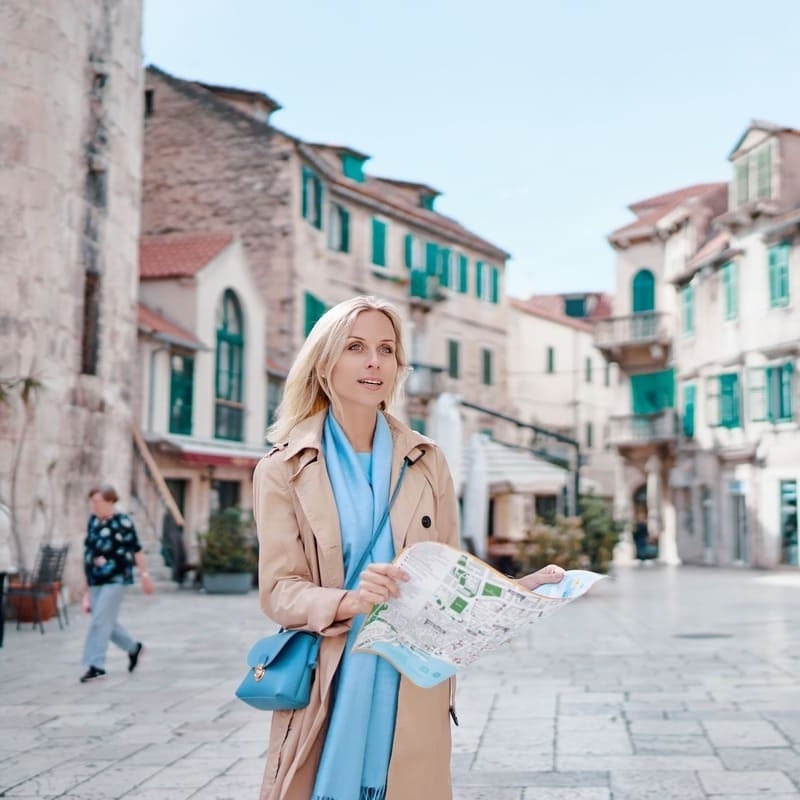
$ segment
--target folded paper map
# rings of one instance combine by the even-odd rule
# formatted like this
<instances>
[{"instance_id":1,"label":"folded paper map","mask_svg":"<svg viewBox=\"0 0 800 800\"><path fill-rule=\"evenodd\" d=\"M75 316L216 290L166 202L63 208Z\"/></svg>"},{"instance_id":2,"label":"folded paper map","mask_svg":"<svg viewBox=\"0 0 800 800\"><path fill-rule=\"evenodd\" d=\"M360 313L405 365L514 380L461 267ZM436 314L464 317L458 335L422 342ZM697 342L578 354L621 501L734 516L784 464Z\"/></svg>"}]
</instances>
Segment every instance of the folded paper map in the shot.
<instances>
[{"instance_id":1,"label":"folded paper map","mask_svg":"<svg viewBox=\"0 0 800 800\"><path fill-rule=\"evenodd\" d=\"M591 585L606 576L591 571L569 570L560 583L541 585L531 592L514 580L503 575L479 559L463 551L436 542L422 542L404 550L394 561L410 575L410 580L401 584L400 596L374 606L365 619L354 646L355 651L372 652L384 657L409 679L421 687L431 687L448 678L483 655L498 648L530 624L584 594Z\"/></svg>"}]
</instances>

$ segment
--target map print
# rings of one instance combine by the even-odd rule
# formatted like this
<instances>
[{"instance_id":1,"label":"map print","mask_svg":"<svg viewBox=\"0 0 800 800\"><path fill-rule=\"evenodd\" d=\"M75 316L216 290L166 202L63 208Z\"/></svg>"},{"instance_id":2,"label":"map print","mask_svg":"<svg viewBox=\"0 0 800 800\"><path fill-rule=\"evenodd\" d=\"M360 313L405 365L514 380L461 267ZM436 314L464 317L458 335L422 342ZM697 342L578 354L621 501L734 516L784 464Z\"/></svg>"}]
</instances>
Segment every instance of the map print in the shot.
<instances>
[{"instance_id":1,"label":"map print","mask_svg":"<svg viewBox=\"0 0 800 800\"><path fill-rule=\"evenodd\" d=\"M585 570L569 570L558 584L545 584L531 592L472 555L440 543L422 542L407 548L394 561L409 573L411 579L402 585L400 596L374 606L365 619L355 644L354 651L373 652L384 657L408 678L421 687L431 687L450 677L482 655L500 647L528 625L585 593L592 584L606 576Z\"/></svg>"}]
</instances>

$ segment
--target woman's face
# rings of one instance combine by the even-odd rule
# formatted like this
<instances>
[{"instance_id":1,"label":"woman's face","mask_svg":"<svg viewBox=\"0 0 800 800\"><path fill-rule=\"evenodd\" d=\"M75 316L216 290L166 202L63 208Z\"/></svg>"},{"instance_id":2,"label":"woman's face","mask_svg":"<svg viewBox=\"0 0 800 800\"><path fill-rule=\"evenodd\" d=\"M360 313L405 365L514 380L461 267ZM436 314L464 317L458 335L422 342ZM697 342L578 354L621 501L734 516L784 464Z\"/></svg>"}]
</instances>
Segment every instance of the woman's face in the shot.
<instances>
[{"instance_id":1,"label":"woman's face","mask_svg":"<svg viewBox=\"0 0 800 800\"><path fill-rule=\"evenodd\" d=\"M392 324L386 315L376 310L367 310L359 313L346 340L344 350L332 370L331 383L333 392L344 409L361 407L375 410L385 401L394 386L398 369L396 351L397 342Z\"/></svg>"},{"instance_id":2,"label":"woman's face","mask_svg":"<svg viewBox=\"0 0 800 800\"><path fill-rule=\"evenodd\" d=\"M92 494L89 501L92 514L93 514L100 519L105 519L112 516L114 511L115 503L104 499L101 492L97 492Z\"/></svg>"}]
</instances>

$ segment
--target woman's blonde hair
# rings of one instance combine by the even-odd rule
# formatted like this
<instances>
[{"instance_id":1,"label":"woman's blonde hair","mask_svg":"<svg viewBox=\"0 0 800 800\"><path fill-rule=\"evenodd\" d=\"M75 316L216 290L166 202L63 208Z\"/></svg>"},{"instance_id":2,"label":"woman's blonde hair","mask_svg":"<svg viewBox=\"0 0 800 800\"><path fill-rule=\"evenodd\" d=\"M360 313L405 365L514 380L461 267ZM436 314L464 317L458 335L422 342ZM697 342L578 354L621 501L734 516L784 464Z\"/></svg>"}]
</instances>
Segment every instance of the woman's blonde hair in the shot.
<instances>
[{"instance_id":1,"label":"woman's blonde hair","mask_svg":"<svg viewBox=\"0 0 800 800\"><path fill-rule=\"evenodd\" d=\"M331 388L331 374L346 345L347 338L358 315L364 311L378 311L384 314L392 324L396 341L395 352L398 368L394 384L390 389L386 402L381 404L382 409L390 405L396 397L408 371L408 365L402 341L402 323L397 308L390 303L372 296L360 296L339 303L324 313L315 324L300 349L287 377L281 402L277 410L275 422L267 430L267 440L273 443L285 441L292 429L299 423L335 402Z\"/></svg>"}]
</instances>

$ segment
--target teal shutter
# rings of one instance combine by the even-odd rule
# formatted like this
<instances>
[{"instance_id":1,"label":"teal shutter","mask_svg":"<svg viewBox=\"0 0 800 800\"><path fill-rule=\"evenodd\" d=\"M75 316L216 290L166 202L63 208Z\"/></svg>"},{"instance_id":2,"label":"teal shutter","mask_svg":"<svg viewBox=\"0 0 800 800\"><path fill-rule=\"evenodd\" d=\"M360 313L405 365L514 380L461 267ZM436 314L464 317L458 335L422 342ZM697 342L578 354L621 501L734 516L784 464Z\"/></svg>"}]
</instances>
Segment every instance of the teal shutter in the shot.
<instances>
[{"instance_id":1,"label":"teal shutter","mask_svg":"<svg viewBox=\"0 0 800 800\"><path fill-rule=\"evenodd\" d=\"M719 376L719 401L720 405L719 412L720 425L729 428L736 428L740 426L739 407L739 377L737 373L727 373Z\"/></svg>"},{"instance_id":2,"label":"teal shutter","mask_svg":"<svg viewBox=\"0 0 800 800\"><path fill-rule=\"evenodd\" d=\"M340 224L341 235L340 246L341 252L349 252L350 243L349 238L350 216L348 210L339 206Z\"/></svg>"},{"instance_id":3,"label":"teal shutter","mask_svg":"<svg viewBox=\"0 0 800 800\"><path fill-rule=\"evenodd\" d=\"M194 357L172 353L170 359L171 366L170 383L170 408L169 429L170 433L186 435L192 435L192 419L194 364Z\"/></svg>"},{"instance_id":4,"label":"teal shutter","mask_svg":"<svg viewBox=\"0 0 800 800\"><path fill-rule=\"evenodd\" d=\"M413 234L407 233L404 238L404 260L405 266L409 269L413 267Z\"/></svg>"},{"instance_id":5,"label":"teal shutter","mask_svg":"<svg viewBox=\"0 0 800 800\"><path fill-rule=\"evenodd\" d=\"M589 420L585 425L585 446L590 449L593 447L593 423Z\"/></svg>"},{"instance_id":6,"label":"teal shutter","mask_svg":"<svg viewBox=\"0 0 800 800\"><path fill-rule=\"evenodd\" d=\"M692 335L694 332L694 289L690 284L682 288L683 320L683 333L686 335Z\"/></svg>"},{"instance_id":7,"label":"teal shutter","mask_svg":"<svg viewBox=\"0 0 800 800\"><path fill-rule=\"evenodd\" d=\"M782 243L769 248L768 253L770 299L770 307L781 307L789 304L789 265L790 245Z\"/></svg>"},{"instance_id":8,"label":"teal shutter","mask_svg":"<svg viewBox=\"0 0 800 800\"><path fill-rule=\"evenodd\" d=\"M426 271L421 269L412 269L410 274L411 278L410 283L410 296L416 298L428 300L428 275Z\"/></svg>"},{"instance_id":9,"label":"teal shutter","mask_svg":"<svg viewBox=\"0 0 800 800\"><path fill-rule=\"evenodd\" d=\"M548 374L552 374L554 371L554 349L552 346L548 346L546 353L546 370Z\"/></svg>"},{"instance_id":10,"label":"teal shutter","mask_svg":"<svg viewBox=\"0 0 800 800\"><path fill-rule=\"evenodd\" d=\"M652 311L655 309L655 279L652 272L647 269L640 269L634 277L632 287L632 313L638 313Z\"/></svg>"},{"instance_id":11,"label":"teal shutter","mask_svg":"<svg viewBox=\"0 0 800 800\"><path fill-rule=\"evenodd\" d=\"M483 297L483 288L484 268L485 266L483 262L478 260L475 264L475 275L476 279L475 290L475 296L479 299Z\"/></svg>"},{"instance_id":12,"label":"teal shutter","mask_svg":"<svg viewBox=\"0 0 800 800\"><path fill-rule=\"evenodd\" d=\"M460 378L459 349L459 342L455 340L448 340L448 377L456 379Z\"/></svg>"},{"instance_id":13,"label":"teal shutter","mask_svg":"<svg viewBox=\"0 0 800 800\"><path fill-rule=\"evenodd\" d=\"M762 199L771 197L772 170L771 157L771 146L769 143L758 151L756 158L757 174L757 198Z\"/></svg>"},{"instance_id":14,"label":"teal shutter","mask_svg":"<svg viewBox=\"0 0 800 800\"><path fill-rule=\"evenodd\" d=\"M696 388L694 384L688 384L684 386L683 401L682 427L684 436L688 438L693 438L694 434L695 422Z\"/></svg>"},{"instance_id":15,"label":"teal shutter","mask_svg":"<svg viewBox=\"0 0 800 800\"><path fill-rule=\"evenodd\" d=\"M765 371L767 419L772 422L788 421L793 418L792 397L793 373L793 364L789 362L779 366L767 367Z\"/></svg>"},{"instance_id":16,"label":"teal shutter","mask_svg":"<svg viewBox=\"0 0 800 800\"><path fill-rule=\"evenodd\" d=\"M645 415L658 413L665 409L674 407L674 371L670 369L657 372L635 375L631 376L630 382L632 394L632 410L635 415Z\"/></svg>"},{"instance_id":17,"label":"teal shutter","mask_svg":"<svg viewBox=\"0 0 800 800\"><path fill-rule=\"evenodd\" d=\"M319 318L324 314L327 309L325 303L310 293L305 292L305 308L304 335L307 336Z\"/></svg>"},{"instance_id":18,"label":"teal shutter","mask_svg":"<svg viewBox=\"0 0 800 800\"><path fill-rule=\"evenodd\" d=\"M425 253L425 265L426 271L429 276L436 276L437 272L439 247L436 243L426 242Z\"/></svg>"},{"instance_id":19,"label":"teal shutter","mask_svg":"<svg viewBox=\"0 0 800 800\"><path fill-rule=\"evenodd\" d=\"M315 187L314 208L314 214L315 214L313 222L316 227L321 230L322 226L322 180L314 174L313 179Z\"/></svg>"},{"instance_id":20,"label":"teal shutter","mask_svg":"<svg viewBox=\"0 0 800 800\"><path fill-rule=\"evenodd\" d=\"M490 294L490 301L496 305L499 301L499 268L495 267L491 267L490 277L491 275Z\"/></svg>"},{"instance_id":21,"label":"teal shutter","mask_svg":"<svg viewBox=\"0 0 800 800\"><path fill-rule=\"evenodd\" d=\"M458 289L460 293L468 293L468 258L462 254L459 257L459 284Z\"/></svg>"},{"instance_id":22,"label":"teal shutter","mask_svg":"<svg viewBox=\"0 0 800 800\"><path fill-rule=\"evenodd\" d=\"M487 349L482 349L482 380L483 384L488 386L492 385L493 380L492 371L492 352Z\"/></svg>"},{"instance_id":23,"label":"teal shutter","mask_svg":"<svg viewBox=\"0 0 800 800\"><path fill-rule=\"evenodd\" d=\"M302 217L308 220L309 214L308 189L308 184L311 173L306 167L303 167L301 175L302 189Z\"/></svg>"},{"instance_id":24,"label":"teal shutter","mask_svg":"<svg viewBox=\"0 0 800 800\"><path fill-rule=\"evenodd\" d=\"M439 282L442 287L450 287L450 274L451 252L449 248L439 248Z\"/></svg>"},{"instance_id":25,"label":"teal shutter","mask_svg":"<svg viewBox=\"0 0 800 800\"><path fill-rule=\"evenodd\" d=\"M379 266L386 266L386 232L387 228L386 224L376 218L372 218L372 263Z\"/></svg>"},{"instance_id":26,"label":"teal shutter","mask_svg":"<svg viewBox=\"0 0 800 800\"><path fill-rule=\"evenodd\" d=\"M790 420L794 418L793 405L793 364L790 361L782 366L780 380L781 402L782 420Z\"/></svg>"},{"instance_id":27,"label":"teal shutter","mask_svg":"<svg viewBox=\"0 0 800 800\"><path fill-rule=\"evenodd\" d=\"M735 262L728 262L722 266L722 273L724 292L724 319L729 320L737 319L738 314L738 303L737 266Z\"/></svg>"}]
</instances>

